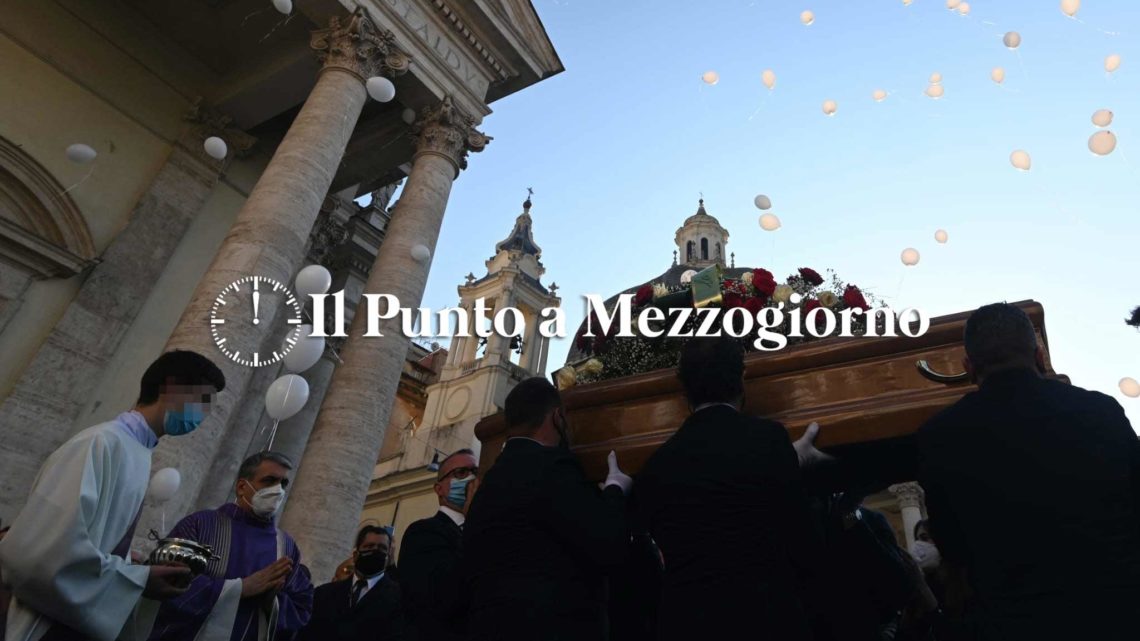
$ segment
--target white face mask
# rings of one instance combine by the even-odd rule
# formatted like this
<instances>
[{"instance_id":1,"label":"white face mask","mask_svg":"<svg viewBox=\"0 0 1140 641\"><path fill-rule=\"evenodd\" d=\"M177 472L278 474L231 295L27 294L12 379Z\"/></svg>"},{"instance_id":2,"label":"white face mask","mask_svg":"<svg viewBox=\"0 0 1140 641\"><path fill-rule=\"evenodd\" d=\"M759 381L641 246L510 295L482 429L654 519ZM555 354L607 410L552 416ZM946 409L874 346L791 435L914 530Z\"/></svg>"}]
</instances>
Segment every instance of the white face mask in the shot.
<instances>
[{"instance_id":1,"label":"white face mask","mask_svg":"<svg viewBox=\"0 0 1140 641\"><path fill-rule=\"evenodd\" d=\"M257 490L250 502L251 509L255 515L264 520L270 520L276 515L282 504L285 495L285 491L280 484Z\"/></svg>"},{"instance_id":2,"label":"white face mask","mask_svg":"<svg viewBox=\"0 0 1140 641\"><path fill-rule=\"evenodd\" d=\"M924 569L933 569L939 567L941 559L939 550L934 544L924 541L915 541L912 545L910 549L911 554L915 559L920 568Z\"/></svg>"}]
</instances>

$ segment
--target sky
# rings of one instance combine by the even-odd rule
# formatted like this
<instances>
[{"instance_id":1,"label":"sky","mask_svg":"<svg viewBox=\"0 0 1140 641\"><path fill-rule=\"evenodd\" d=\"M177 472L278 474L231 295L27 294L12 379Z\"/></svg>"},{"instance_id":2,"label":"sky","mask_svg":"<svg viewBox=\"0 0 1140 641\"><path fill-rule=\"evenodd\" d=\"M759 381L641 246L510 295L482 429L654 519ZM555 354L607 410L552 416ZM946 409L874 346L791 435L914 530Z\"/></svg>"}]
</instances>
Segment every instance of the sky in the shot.
<instances>
[{"instance_id":1,"label":"sky","mask_svg":"<svg viewBox=\"0 0 1140 641\"><path fill-rule=\"evenodd\" d=\"M704 194L707 211L728 228L737 266L765 267L781 277L801 266L834 270L844 279L874 293L896 309L916 306L932 317L972 309L993 301L1035 299L1044 305L1052 365L1078 385L1113 395L1140 428L1140 399L1126 398L1117 387L1122 376L1140 379L1140 334L1122 321L1140 301L1140 218L1136 214L1140 181L1140 4L1132 0L1085 0L1075 21L1062 14L1058 0L973 0L968 17L946 10L944 0L796 0L533 0L567 71L495 103L481 128L495 139L455 182L422 305L434 309L455 305L465 274L483 275L495 243L507 235L531 186L535 239L542 248L546 284L557 282L572 333L584 316L584 293L610 295L662 273L671 264L674 233ZM1089 153L1092 114L1100 108L1113 110L1118 149L1103 158ZM773 233L759 229L755 195L768 194L784 227ZM571 338L552 343L548 370L563 364ZM934 71L943 75L944 98L934 101L923 94ZM1019 173L1008 158L1018 148L1031 154L1032 170ZM902 266L899 253L909 246L921 252L918 266ZM1002 45L1002 34L1019 31L1023 44L1014 52ZM1123 58L1119 71L1106 74L1103 59L1114 52ZM778 75L772 92L760 83L765 68ZM827 118L820 107L827 98L838 102L837 114ZM997 65L1007 72L1001 86L989 78ZM721 77L713 87L700 80L711 69ZM810 27L799 22L805 8L816 14ZM876 88L890 92L880 104L870 97ZM948 230L948 244L935 243L934 232Z\"/></svg>"}]
</instances>

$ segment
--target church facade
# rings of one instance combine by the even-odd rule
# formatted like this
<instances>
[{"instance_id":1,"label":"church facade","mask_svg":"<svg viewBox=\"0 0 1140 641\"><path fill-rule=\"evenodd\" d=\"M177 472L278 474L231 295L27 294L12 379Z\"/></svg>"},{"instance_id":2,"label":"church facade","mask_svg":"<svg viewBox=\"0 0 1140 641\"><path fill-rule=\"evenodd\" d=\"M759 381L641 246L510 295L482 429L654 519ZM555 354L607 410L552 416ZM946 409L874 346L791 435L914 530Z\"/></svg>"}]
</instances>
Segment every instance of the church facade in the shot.
<instances>
[{"instance_id":1,"label":"church facade","mask_svg":"<svg viewBox=\"0 0 1140 641\"><path fill-rule=\"evenodd\" d=\"M479 129L493 102L564 70L535 10L529 1L380 0L299 2L288 15L259 0L191 3L156 0L101 3L18 0L7 3L0 28L0 235L0 519L10 521L22 507L34 475L47 455L70 436L133 405L142 371L167 349L192 349L218 360L228 384L203 427L188 437L164 440L154 454L154 468L175 467L181 472L182 488L163 508L168 520L228 500L239 460L267 443L266 388L283 371L279 364L250 369L222 356L209 332L209 307L221 290L242 276L260 275L289 285L305 264L324 264L333 273L332 291L345 290L350 313L363 292L395 293L406 306L419 306L430 263L410 255L416 244L434 249L452 183L492 138ZM414 344L386 325L383 340L330 339L324 359L303 374L312 392L303 410L280 425L274 447L301 464L281 520L300 543L316 582L327 580L349 548L390 423L420 411L446 352ZM386 77L396 89L392 101L371 101L366 83ZM137 530L139 542L160 523L160 508L148 502ZM248 329L236 338L255 349L279 343L280 337Z\"/></svg>"}]
</instances>

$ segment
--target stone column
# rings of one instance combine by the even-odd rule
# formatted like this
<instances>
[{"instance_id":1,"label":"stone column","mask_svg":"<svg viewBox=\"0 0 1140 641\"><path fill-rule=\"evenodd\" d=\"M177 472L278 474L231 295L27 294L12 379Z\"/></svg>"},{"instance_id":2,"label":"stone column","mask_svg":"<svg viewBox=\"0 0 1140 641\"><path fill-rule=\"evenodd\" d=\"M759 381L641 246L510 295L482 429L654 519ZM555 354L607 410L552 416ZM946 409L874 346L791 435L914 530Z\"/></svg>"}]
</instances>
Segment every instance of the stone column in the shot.
<instances>
[{"instance_id":1,"label":"stone column","mask_svg":"<svg viewBox=\"0 0 1140 641\"><path fill-rule=\"evenodd\" d=\"M383 337L362 338L367 329L369 309L355 315L342 357L320 411L282 523L302 548L316 583L329 581L338 563L348 555L382 444L409 346L409 339L401 334L399 317L378 323ZM410 251L419 243L434 251L453 180L466 165L467 151L481 151L490 139L474 129L474 119L459 111L448 96L441 104L424 112L417 123L413 167L365 287L365 293L395 295L404 308L420 306L430 264L416 261Z\"/></svg>"},{"instance_id":2,"label":"stone column","mask_svg":"<svg viewBox=\"0 0 1140 641\"><path fill-rule=\"evenodd\" d=\"M914 535L914 527L922 518L924 493L920 485L916 482L909 482L890 486L889 490L896 498L899 504L903 520L907 547L909 548L915 542Z\"/></svg>"},{"instance_id":3,"label":"stone column","mask_svg":"<svg viewBox=\"0 0 1140 641\"><path fill-rule=\"evenodd\" d=\"M361 8L347 19L331 18L329 28L314 32L310 44L324 64L313 89L247 200L171 336L167 347L190 349L212 356L224 372L228 383L207 420L192 436L164 440L154 453L153 468L177 467L182 475L182 490L167 505L168 514L183 515L195 500L219 448L244 448L246 443L231 443L224 427L244 393L253 371L220 355L210 336L208 318L211 304L221 290L239 278L255 274L288 283L302 262L308 238L367 97L364 80L379 74L395 75L407 71L409 58L396 48L394 34L378 31ZM229 340L251 350L273 339L257 333L257 326L243 324ZM262 327L273 327L276 310L271 306L261 312ZM145 512L137 531L144 532L154 524L153 510Z\"/></svg>"},{"instance_id":4,"label":"stone column","mask_svg":"<svg viewBox=\"0 0 1140 641\"><path fill-rule=\"evenodd\" d=\"M146 301L193 220L216 185L225 164L206 155L202 143L208 136L222 136L234 156L246 155L255 139L230 126L230 119L204 106L199 98L185 118L191 123L175 143L169 157L133 209L127 224L103 252L100 259L0 409L0 425L5 426L6 445L0 451L0 513L12 518L24 501L37 470L48 455L73 434L75 426L130 327Z\"/></svg>"}]
</instances>

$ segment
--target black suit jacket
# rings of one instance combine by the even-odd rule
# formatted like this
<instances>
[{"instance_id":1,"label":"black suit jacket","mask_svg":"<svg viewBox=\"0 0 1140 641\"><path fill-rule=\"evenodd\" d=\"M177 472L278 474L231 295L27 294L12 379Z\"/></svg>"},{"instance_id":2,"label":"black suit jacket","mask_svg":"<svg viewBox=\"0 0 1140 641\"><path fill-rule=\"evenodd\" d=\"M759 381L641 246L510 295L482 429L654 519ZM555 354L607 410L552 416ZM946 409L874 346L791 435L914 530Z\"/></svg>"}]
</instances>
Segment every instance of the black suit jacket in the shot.
<instances>
[{"instance_id":1,"label":"black suit jacket","mask_svg":"<svg viewBox=\"0 0 1140 641\"><path fill-rule=\"evenodd\" d=\"M1108 396L1037 376L1030 370L1003 371L986 378L981 387L931 419L919 430L920 474L934 537L944 561L966 568L986 635L993 638L1138 638L1137 604L1140 600L1140 519L1138 513L1137 475L1140 444L1120 405Z\"/></svg>"},{"instance_id":2,"label":"black suit jacket","mask_svg":"<svg viewBox=\"0 0 1140 641\"><path fill-rule=\"evenodd\" d=\"M821 539L802 491L797 458L785 429L779 423L747 416L726 405L715 405L692 414L677 432L650 457L635 482L634 495L639 520L660 547L665 562L659 625L660 639L734 638L745 620L754 637L787 640L809 638L811 626L802 595L818 580L810 565L819 557Z\"/></svg>"},{"instance_id":3,"label":"black suit jacket","mask_svg":"<svg viewBox=\"0 0 1140 641\"><path fill-rule=\"evenodd\" d=\"M308 624L297 637L297 641L409 641L414 639L406 622L401 602L401 588L394 580L386 574L362 598L355 607L350 607L350 594L355 577L322 585L315 589L312 614Z\"/></svg>"},{"instance_id":4,"label":"black suit jacket","mask_svg":"<svg viewBox=\"0 0 1140 641\"><path fill-rule=\"evenodd\" d=\"M619 488L609 487L602 491L587 481L576 459L566 449L546 447L528 439L510 439L482 482L469 510L464 529L464 561L471 599L470 628L473 640L568 641L602 641L606 636L604 572L623 563L630 541L623 494Z\"/></svg>"},{"instance_id":5,"label":"black suit jacket","mask_svg":"<svg viewBox=\"0 0 1140 641\"><path fill-rule=\"evenodd\" d=\"M458 611L462 606L462 588L459 564L462 550L462 530L450 517L441 511L431 517L414 522L405 532L400 550L401 586L405 611L417 630L419 641L446 641L464 638L461 633L465 626L463 613Z\"/></svg>"}]
</instances>

